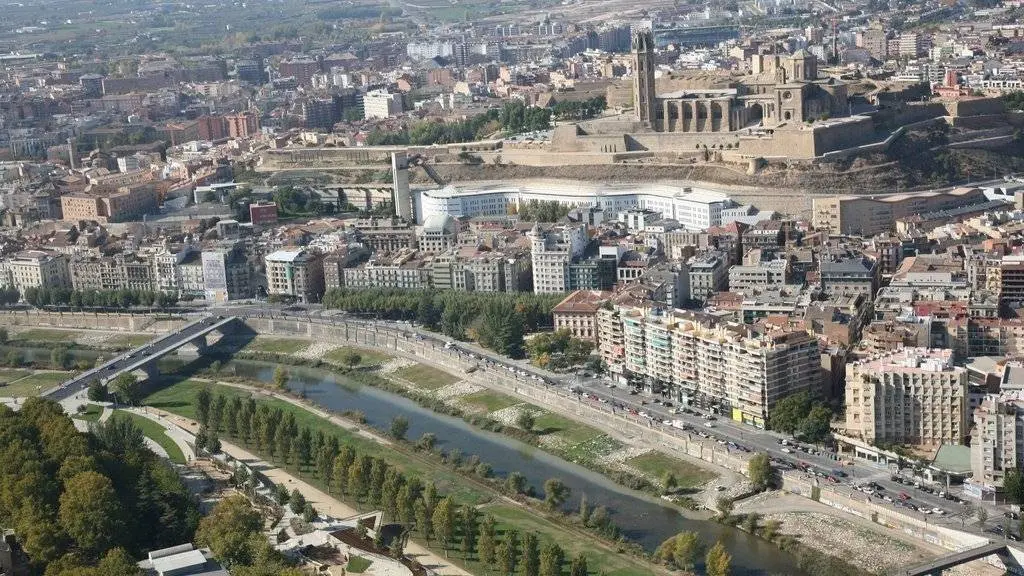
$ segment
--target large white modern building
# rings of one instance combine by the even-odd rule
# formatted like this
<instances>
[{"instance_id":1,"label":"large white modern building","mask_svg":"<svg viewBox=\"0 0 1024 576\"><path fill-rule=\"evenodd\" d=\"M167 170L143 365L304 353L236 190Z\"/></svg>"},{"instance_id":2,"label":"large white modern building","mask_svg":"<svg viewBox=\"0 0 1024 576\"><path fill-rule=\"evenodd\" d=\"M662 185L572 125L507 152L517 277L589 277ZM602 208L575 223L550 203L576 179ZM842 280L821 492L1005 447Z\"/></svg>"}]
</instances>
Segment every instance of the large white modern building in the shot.
<instances>
[{"instance_id":1,"label":"large white modern building","mask_svg":"<svg viewBox=\"0 0 1024 576\"><path fill-rule=\"evenodd\" d=\"M725 193L700 188L642 184L602 184L538 181L519 184L499 184L476 186L458 186L450 185L440 189L418 191L417 221L436 215L449 215L453 217L498 216L515 214L521 206L530 201L555 201L568 206L601 208L605 213L606 219L630 210L650 210L660 213L663 218L676 220L687 230L701 230L722 224L722 211L736 205Z\"/></svg>"}]
</instances>

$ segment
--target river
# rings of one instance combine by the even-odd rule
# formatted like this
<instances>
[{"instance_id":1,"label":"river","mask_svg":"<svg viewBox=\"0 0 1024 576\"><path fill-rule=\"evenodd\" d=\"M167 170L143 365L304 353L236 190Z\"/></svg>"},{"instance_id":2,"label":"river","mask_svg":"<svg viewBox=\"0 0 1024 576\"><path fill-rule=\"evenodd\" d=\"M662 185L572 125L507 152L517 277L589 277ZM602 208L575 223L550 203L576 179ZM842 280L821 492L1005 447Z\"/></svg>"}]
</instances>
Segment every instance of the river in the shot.
<instances>
[{"instance_id":1,"label":"river","mask_svg":"<svg viewBox=\"0 0 1024 576\"><path fill-rule=\"evenodd\" d=\"M664 540L683 530L697 531L708 544L720 539L733 557L734 573L743 575L800 574L793 557L767 542L734 528L709 521L686 518L679 511L648 495L619 486L602 475L549 454L537 448L501 434L480 430L459 418L438 414L404 397L368 386L360 386L338 374L318 369L290 367L289 388L328 410L339 413L348 410L357 410L365 414L367 423L385 434L395 416L405 416L410 422L408 437L416 438L425 433L434 433L438 449L449 451L459 449L465 457L475 455L492 466L496 475L504 476L513 471L521 472L539 495L543 492L543 483L550 478L559 478L572 489L571 508L577 508L580 496L585 493L591 506L606 506L615 523L626 537L652 551ZM222 370L266 382L272 381L276 364L244 360L228 362Z\"/></svg>"}]
</instances>

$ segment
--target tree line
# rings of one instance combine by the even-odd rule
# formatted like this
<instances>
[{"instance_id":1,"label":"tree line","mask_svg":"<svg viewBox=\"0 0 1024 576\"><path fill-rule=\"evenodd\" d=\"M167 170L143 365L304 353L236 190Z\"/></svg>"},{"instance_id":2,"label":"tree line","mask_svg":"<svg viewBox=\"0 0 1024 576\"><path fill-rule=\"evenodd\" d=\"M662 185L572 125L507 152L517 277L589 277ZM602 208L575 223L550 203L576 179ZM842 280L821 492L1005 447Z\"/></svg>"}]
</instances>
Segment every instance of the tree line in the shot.
<instances>
[{"instance_id":1,"label":"tree line","mask_svg":"<svg viewBox=\"0 0 1024 576\"><path fill-rule=\"evenodd\" d=\"M556 222L561 220L567 216L571 209L571 207L557 201L542 201L534 199L519 206L516 212L521 221L536 222Z\"/></svg>"},{"instance_id":2,"label":"tree line","mask_svg":"<svg viewBox=\"0 0 1024 576\"><path fill-rule=\"evenodd\" d=\"M386 520L400 523L416 531L428 544L435 540L445 551L458 549L466 560L473 558L488 566L498 566L507 573L525 576L560 576L567 561L565 552L556 542L541 546L535 534L511 530L499 535L495 518L481 514L472 504L458 505L450 495L442 495L434 483L406 474L383 459L359 450L335 436L298 424L293 413L237 396L231 398L202 389L195 397L196 418L208 438L221 432L275 461L311 475L323 483L329 494L382 510ZM570 490L556 478L545 484L546 504L553 510L562 504ZM299 493L278 489L278 504L290 503L293 509L314 514ZM201 526L199 543L209 542L215 553L229 564L237 561L230 547L217 545L217 540L205 536ZM581 554L568 563L573 576L586 576L587 558ZM402 440L409 424L395 420L390 433L398 440ZM525 478L515 472L508 480L519 493L525 492ZM392 544L391 554L400 558L405 538L397 538Z\"/></svg>"},{"instance_id":3,"label":"tree line","mask_svg":"<svg viewBox=\"0 0 1024 576\"><path fill-rule=\"evenodd\" d=\"M601 114L607 107L606 99L603 95L580 101L559 101L553 106L552 111L555 118L562 120L583 120L593 118Z\"/></svg>"},{"instance_id":4,"label":"tree line","mask_svg":"<svg viewBox=\"0 0 1024 576\"><path fill-rule=\"evenodd\" d=\"M114 290L76 290L39 288L31 287L24 290L24 298L27 303L35 307L52 306L70 306L74 308L105 307L129 308L135 306L143 306L164 308L176 305L179 300L178 294L149 290L124 289Z\"/></svg>"},{"instance_id":5,"label":"tree line","mask_svg":"<svg viewBox=\"0 0 1024 576\"><path fill-rule=\"evenodd\" d=\"M359 314L367 314L384 319L417 321L428 329L438 331L456 340L476 339L484 346L515 358L523 357L522 338L524 333L534 332L552 325L551 309L565 296L559 294L456 292L452 291L391 289L385 288L354 290L339 288L327 291L323 298L323 307L338 309Z\"/></svg>"},{"instance_id":6,"label":"tree line","mask_svg":"<svg viewBox=\"0 0 1024 576\"><path fill-rule=\"evenodd\" d=\"M89 434L79 433L58 403L30 397L17 412L0 405L0 493L0 526L13 528L30 561L32 573L50 576L70 576L141 575L133 558L144 551L190 542L199 519L198 508L175 471L146 448L141 430L129 419L116 417L97 425Z\"/></svg>"}]
</instances>

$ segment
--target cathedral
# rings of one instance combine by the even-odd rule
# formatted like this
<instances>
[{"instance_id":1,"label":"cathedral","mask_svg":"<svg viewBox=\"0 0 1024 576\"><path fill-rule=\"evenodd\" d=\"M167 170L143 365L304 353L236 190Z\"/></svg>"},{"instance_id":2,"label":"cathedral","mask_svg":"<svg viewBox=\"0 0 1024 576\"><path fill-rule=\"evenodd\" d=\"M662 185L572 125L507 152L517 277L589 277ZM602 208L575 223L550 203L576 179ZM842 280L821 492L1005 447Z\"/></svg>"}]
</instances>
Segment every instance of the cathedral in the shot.
<instances>
[{"instance_id":1,"label":"cathedral","mask_svg":"<svg viewBox=\"0 0 1024 576\"><path fill-rule=\"evenodd\" d=\"M802 49L787 57L774 54L757 54L750 61L751 74L707 83L707 88L689 87L659 94L656 90L654 56L654 38L650 29L635 33L631 47L635 57L633 92L636 120L647 128L658 132L679 133L730 132L753 128L774 128L790 123L800 123L848 115L847 86L835 78L818 79L817 58Z\"/></svg>"}]
</instances>

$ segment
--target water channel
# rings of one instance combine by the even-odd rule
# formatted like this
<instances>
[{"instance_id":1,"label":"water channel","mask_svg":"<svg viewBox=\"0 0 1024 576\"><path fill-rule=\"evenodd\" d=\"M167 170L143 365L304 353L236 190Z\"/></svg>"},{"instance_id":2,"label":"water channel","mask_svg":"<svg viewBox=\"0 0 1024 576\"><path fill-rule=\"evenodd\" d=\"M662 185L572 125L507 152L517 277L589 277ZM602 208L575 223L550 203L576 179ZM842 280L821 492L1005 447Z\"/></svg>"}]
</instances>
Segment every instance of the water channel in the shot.
<instances>
[{"instance_id":1,"label":"water channel","mask_svg":"<svg viewBox=\"0 0 1024 576\"><path fill-rule=\"evenodd\" d=\"M475 455L492 466L495 474L501 478L514 471L520 471L538 494L543 494L543 483L550 478L560 478L572 491L568 508L575 509L582 494L586 494L591 507L604 506L625 537L652 551L664 540L682 531L697 531L708 544L721 540L732 556L733 574L745 576L775 575L800 576L794 557L767 542L734 528L710 521L687 518L678 510L648 495L619 486L602 475L549 454L535 447L500 434L477 429L459 418L438 414L404 397L371 387L358 385L341 375L326 370L289 366L290 380L287 387L331 412L359 411L365 414L367 424L385 433L394 417L403 416L409 420L408 438L417 438L426 432L436 435L438 449L448 451L459 449L465 458ZM232 360L224 364L222 371L265 382L272 382L276 364L249 360ZM48 362L50 350L43 348L18 348L26 361ZM160 360L161 371L166 373L182 366L183 360L171 357ZM73 358L94 361L99 354L93 351L73 349L69 352ZM11 348L0 346L0 357Z\"/></svg>"}]
</instances>

